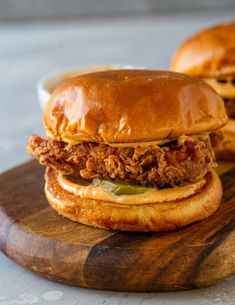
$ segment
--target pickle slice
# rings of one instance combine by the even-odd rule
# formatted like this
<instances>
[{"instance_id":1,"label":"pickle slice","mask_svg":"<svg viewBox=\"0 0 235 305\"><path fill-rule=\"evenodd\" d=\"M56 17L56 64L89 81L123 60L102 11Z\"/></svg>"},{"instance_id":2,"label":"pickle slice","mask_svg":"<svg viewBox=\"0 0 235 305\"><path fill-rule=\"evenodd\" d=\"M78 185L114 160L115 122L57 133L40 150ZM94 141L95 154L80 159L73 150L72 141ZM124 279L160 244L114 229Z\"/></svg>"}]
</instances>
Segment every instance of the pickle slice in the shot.
<instances>
[{"instance_id":1,"label":"pickle slice","mask_svg":"<svg viewBox=\"0 0 235 305\"><path fill-rule=\"evenodd\" d=\"M99 186L104 188L116 195L135 195L144 193L151 190L151 188L149 187L139 186L135 185L131 185L127 183L118 181L119 182L115 182L101 179L96 178L92 180L92 184L96 186Z\"/></svg>"}]
</instances>

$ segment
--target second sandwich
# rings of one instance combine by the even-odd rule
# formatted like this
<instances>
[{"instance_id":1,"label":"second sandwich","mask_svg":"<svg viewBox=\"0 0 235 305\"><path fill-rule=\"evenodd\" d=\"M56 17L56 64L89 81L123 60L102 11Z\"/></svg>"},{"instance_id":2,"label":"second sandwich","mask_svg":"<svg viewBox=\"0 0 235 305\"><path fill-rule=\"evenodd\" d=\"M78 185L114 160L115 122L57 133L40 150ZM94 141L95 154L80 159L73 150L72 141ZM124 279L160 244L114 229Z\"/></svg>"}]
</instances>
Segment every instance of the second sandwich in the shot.
<instances>
[{"instance_id":1,"label":"second sandwich","mask_svg":"<svg viewBox=\"0 0 235 305\"><path fill-rule=\"evenodd\" d=\"M187 39L179 48L172 61L171 68L174 71L196 76L205 80L223 99L225 103L226 110L230 119L226 125L222 130L224 138L216 152L218 158L228 160L235 160L235 22L224 24L212 27L204 30Z\"/></svg>"}]
</instances>

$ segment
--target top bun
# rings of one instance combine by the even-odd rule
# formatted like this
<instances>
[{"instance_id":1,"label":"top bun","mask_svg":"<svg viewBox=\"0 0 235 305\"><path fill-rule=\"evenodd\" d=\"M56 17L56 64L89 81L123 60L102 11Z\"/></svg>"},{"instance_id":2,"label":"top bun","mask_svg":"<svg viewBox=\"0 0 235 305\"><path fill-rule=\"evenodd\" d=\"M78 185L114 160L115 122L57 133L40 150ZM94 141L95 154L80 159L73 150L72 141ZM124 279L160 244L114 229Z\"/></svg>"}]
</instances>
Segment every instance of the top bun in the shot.
<instances>
[{"instance_id":1,"label":"top bun","mask_svg":"<svg viewBox=\"0 0 235 305\"><path fill-rule=\"evenodd\" d=\"M126 143L147 142L173 138L183 135L199 134L218 129L226 123L227 119L222 99L204 81L178 73L163 71L139 70L114 70L87 74L76 77L59 86L54 92L45 109L44 116L44 123L48 136L58 140L73 144L81 142Z\"/></svg>"},{"instance_id":2,"label":"top bun","mask_svg":"<svg viewBox=\"0 0 235 305\"><path fill-rule=\"evenodd\" d=\"M214 77L235 74L235 22L233 22L228 24L220 25L207 29L198 33L187 40L181 45L173 58L171 65L171 70L204 77Z\"/></svg>"}]
</instances>

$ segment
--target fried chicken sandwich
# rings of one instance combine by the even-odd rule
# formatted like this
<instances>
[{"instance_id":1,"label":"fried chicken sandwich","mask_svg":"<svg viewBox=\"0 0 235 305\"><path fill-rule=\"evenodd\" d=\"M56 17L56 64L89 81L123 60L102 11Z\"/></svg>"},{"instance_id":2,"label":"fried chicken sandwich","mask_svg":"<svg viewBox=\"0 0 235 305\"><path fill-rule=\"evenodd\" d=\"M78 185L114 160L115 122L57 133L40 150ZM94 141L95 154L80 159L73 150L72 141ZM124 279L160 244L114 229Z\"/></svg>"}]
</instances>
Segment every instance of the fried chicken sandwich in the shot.
<instances>
[{"instance_id":1,"label":"fried chicken sandwich","mask_svg":"<svg viewBox=\"0 0 235 305\"><path fill-rule=\"evenodd\" d=\"M55 90L45 109L44 116L45 138L35 135L30 136L27 147L29 154L38 160L42 166L46 166L45 181L45 194L52 207L65 217L84 224L107 229L134 231L161 231L175 229L205 218L212 214L218 208L222 194L222 188L219 178L213 169L215 165L214 148L219 145L221 138L217 130L226 123L227 117L222 99L204 81L178 73L146 70L118 70L85 74L69 80Z\"/></svg>"}]
</instances>

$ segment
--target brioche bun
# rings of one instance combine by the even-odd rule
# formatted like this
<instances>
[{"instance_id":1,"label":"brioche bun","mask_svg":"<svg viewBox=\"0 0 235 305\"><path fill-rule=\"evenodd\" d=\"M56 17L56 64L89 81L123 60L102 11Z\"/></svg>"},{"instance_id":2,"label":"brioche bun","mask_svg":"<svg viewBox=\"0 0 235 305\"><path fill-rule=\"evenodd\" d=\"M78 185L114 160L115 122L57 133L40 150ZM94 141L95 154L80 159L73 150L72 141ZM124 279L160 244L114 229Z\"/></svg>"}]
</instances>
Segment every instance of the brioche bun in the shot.
<instances>
[{"instance_id":1,"label":"brioche bun","mask_svg":"<svg viewBox=\"0 0 235 305\"><path fill-rule=\"evenodd\" d=\"M46 184L45 189L46 196L51 206L60 214L69 219L88 225L100 228L107 229L130 231L163 231L176 229L207 217L214 213L219 206L222 195L222 188L220 180L217 174L213 171L208 173L205 177L206 183L200 190L196 190L194 194L186 198L181 199L181 192L179 187L179 200L158 202L149 204L144 204L130 205L110 202L106 201L89 199L82 198L64 189L60 184L58 180L59 172L51 168L47 168L45 175Z\"/></svg>"},{"instance_id":2,"label":"brioche bun","mask_svg":"<svg viewBox=\"0 0 235 305\"><path fill-rule=\"evenodd\" d=\"M63 84L56 89L46 107L44 114L44 124L48 136L58 140L73 144L81 142L116 143L125 143L148 142L165 139L175 138L181 135L194 135L212 131L221 127L226 123L227 119L222 99L204 81L182 74L164 71L138 70L116 70L114 71L106 71L82 75L72 79Z\"/></svg>"},{"instance_id":3,"label":"brioche bun","mask_svg":"<svg viewBox=\"0 0 235 305\"><path fill-rule=\"evenodd\" d=\"M187 39L179 48L175 54L171 63L171 70L173 71L180 72L205 78L210 77L214 78L220 76L235 74L235 22L224 24L212 27L202 31Z\"/></svg>"}]
</instances>

